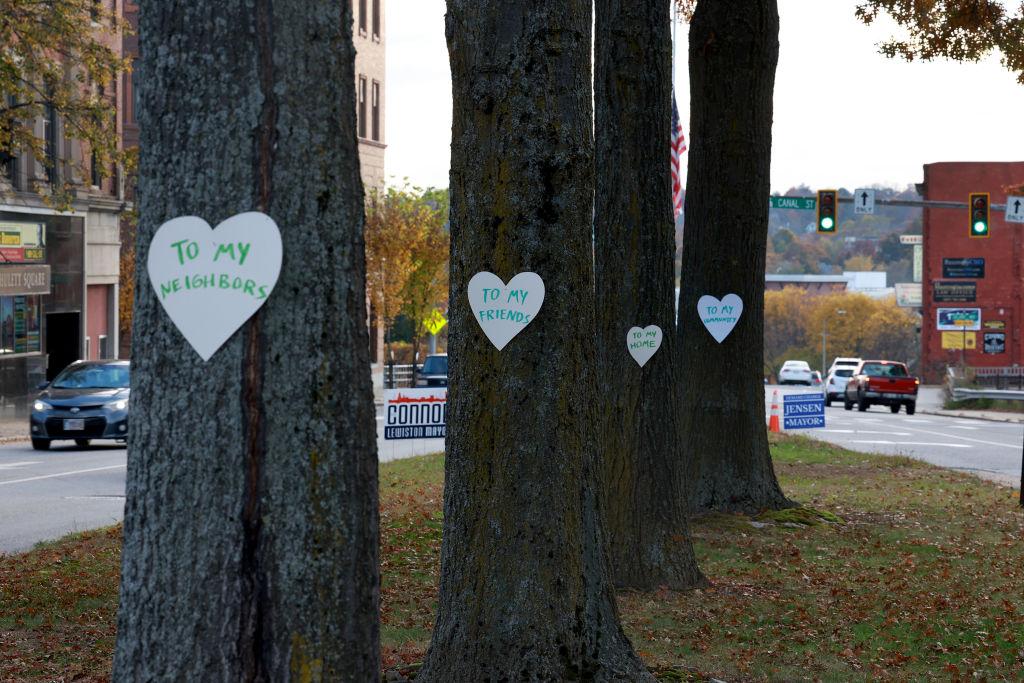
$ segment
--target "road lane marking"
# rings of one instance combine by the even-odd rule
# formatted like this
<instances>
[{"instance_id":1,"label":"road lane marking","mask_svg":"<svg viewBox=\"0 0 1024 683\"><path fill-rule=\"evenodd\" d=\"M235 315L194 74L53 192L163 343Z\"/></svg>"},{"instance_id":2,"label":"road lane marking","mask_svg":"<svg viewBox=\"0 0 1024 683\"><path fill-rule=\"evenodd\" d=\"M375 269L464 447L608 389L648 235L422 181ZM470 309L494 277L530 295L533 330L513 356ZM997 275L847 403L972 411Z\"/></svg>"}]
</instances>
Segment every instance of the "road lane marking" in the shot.
<instances>
[{"instance_id":1,"label":"road lane marking","mask_svg":"<svg viewBox=\"0 0 1024 683\"><path fill-rule=\"evenodd\" d=\"M93 468L57 473L26 478L13 480L0 481L0 486L11 484L22 483L60 477L93 472L117 469L122 469L127 468L125 464Z\"/></svg>"},{"instance_id":2,"label":"road lane marking","mask_svg":"<svg viewBox=\"0 0 1024 683\"><path fill-rule=\"evenodd\" d=\"M39 464L43 461L23 461L21 462L16 462L0 464L0 470L6 469L10 469L30 465Z\"/></svg>"},{"instance_id":3,"label":"road lane marking","mask_svg":"<svg viewBox=\"0 0 1024 683\"><path fill-rule=\"evenodd\" d=\"M951 425L953 426L951 426L947 428L955 429L970 430L974 431L979 429L978 427L970 426Z\"/></svg>"},{"instance_id":4,"label":"road lane marking","mask_svg":"<svg viewBox=\"0 0 1024 683\"><path fill-rule=\"evenodd\" d=\"M913 432L936 436L941 436L946 438L957 439L982 444L1008 448L1019 451L1021 447L1020 443L1009 444L998 442L989 441L962 436L955 434L948 434L927 430L915 429L911 427L903 427L909 429ZM954 446L954 444L947 444L944 445Z\"/></svg>"},{"instance_id":5,"label":"road lane marking","mask_svg":"<svg viewBox=\"0 0 1024 683\"><path fill-rule=\"evenodd\" d=\"M938 443L932 442L897 442L885 440L851 440L850 443L873 444L883 445L904 446L914 445L925 446L936 446L958 448L971 448L971 445L961 444Z\"/></svg>"},{"instance_id":6,"label":"road lane marking","mask_svg":"<svg viewBox=\"0 0 1024 683\"><path fill-rule=\"evenodd\" d=\"M827 433L856 434L875 434L897 436L911 436L911 433L907 432L874 431L867 430L845 429L820 429L816 431Z\"/></svg>"}]
</instances>

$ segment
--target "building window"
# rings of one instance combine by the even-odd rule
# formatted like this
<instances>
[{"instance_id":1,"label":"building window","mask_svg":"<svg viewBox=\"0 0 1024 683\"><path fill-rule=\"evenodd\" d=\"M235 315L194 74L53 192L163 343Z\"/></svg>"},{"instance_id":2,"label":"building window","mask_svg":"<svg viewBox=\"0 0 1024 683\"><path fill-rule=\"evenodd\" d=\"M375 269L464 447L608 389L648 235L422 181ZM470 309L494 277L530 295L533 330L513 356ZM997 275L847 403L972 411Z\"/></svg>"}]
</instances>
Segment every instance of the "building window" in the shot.
<instances>
[{"instance_id":1,"label":"building window","mask_svg":"<svg viewBox=\"0 0 1024 683\"><path fill-rule=\"evenodd\" d=\"M358 21L360 35L365 36L367 31L367 0L359 0L359 14Z\"/></svg>"},{"instance_id":2,"label":"building window","mask_svg":"<svg viewBox=\"0 0 1024 683\"><path fill-rule=\"evenodd\" d=\"M381 141L380 128L380 83L374 80L372 84L371 117L371 137L373 141Z\"/></svg>"},{"instance_id":3,"label":"building window","mask_svg":"<svg viewBox=\"0 0 1024 683\"><path fill-rule=\"evenodd\" d=\"M358 135L361 139L367 137L367 113L366 109L367 89L367 80L365 76L360 76L358 88L358 107L357 111Z\"/></svg>"},{"instance_id":4,"label":"building window","mask_svg":"<svg viewBox=\"0 0 1024 683\"><path fill-rule=\"evenodd\" d=\"M0 354L39 352L41 348L39 317L39 296L35 295L21 296L6 296L0 297Z\"/></svg>"},{"instance_id":5,"label":"building window","mask_svg":"<svg viewBox=\"0 0 1024 683\"><path fill-rule=\"evenodd\" d=\"M372 0L372 37L376 40L380 41L381 25L381 21L380 6L381 0Z\"/></svg>"},{"instance_id":6,"label":"building window","mask_svg":"<svg viewBox=\"0 0 1024 683\"><path fill-rule=\"evenodd\" d=\"M137 120L137 112L139 104L138 72L134 67L130 75L130 122L135 123Z\"/></svg>"},{"instance_id":7,"label":"building window","mask_svg":"<svg viewBox=\"0 0 1024 683\"><path fill-rule=\"evenodd\" d=\"M47 103L44 110L43 133L45 148L46 178L51 185L57 183L57 125L56 110L52 103Z\"/></svg>"},{"instance_id":8,"label":"building window","mask_svg":"<svg viewBox=\"0 0 1024 683\"><path fill-rule=\"evenodd\" d=\"M91 178L91 185L98 188L101 185L102 179L100 172L100 166L98 156L94 150L91 154L90 162Z\"/></svg>"}]
</instances>

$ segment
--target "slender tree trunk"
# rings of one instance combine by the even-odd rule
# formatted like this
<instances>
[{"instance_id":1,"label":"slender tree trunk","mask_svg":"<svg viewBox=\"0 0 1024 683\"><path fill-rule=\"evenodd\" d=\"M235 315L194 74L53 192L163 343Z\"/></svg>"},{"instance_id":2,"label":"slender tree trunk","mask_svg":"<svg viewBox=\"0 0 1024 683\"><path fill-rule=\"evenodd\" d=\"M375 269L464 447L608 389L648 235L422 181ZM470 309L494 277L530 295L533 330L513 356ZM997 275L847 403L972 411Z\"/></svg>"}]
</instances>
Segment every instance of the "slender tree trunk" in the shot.
<instances>
[{"instance_id":1,"label":"slender tree trunk","mask_svg":"<svg viewBox=\"0 0 1024 683\"><path fill-rule=\"evenodd\" d=\"M691 102L691 142L685 206L686 226L679 307L679 324L683 395L682 420L689 462L689 501L694 510L752 511L789 505L776 480L767 444L762 373L764 285L770 170L773 87L778 54L779 21L776 0L699 0L690 28L689 47ZM736 326L720 345L711 337L698 316L697 301L705 293L720 299L730 293L740 296L745 307Z\"/></svg>"},{"instance_id":2,"label":"slender tree trunk","mask_svg":"<svg viewBox=\"0 0 1024 683\"><path fill-rule=\"evenodd\" d=\"M593 189L592 111L590 89L591 14L589 0L449 0L446 23L453 78L454 107L451 181L450 376L444 531L438 618L421 678L428 682L480 681L653 680L632 650L619 625L598 516L592 456L595 411L593 283L591 233ZM482 333L468 304L466 284L479 271L493 271L506 282L519 272L536 271L545 281L546 297L537 317L499 353Z\"/></svg>"},{"instance_id":3,"label":"slender tree trunk","mask_svg":"<svg viewBox=\"0 0 1024 683\"><path fill-rule=\"evenodd\" d=\"M377 466L366 327L361 186L355 136L353 48L349 4L323 0L193 0L187 3L146 3L141 14L142 65L139 263L145 263L151 237L162 222L181 215L197 215L215 225L229 216L254 209L268 213L281 229L284 253L280 279L264 307L204 364L162 311L143 267L138 270L133 340L132 438L129 446L125 538L114 679L202 681L373 680L379 675Z\"/></svg>"},{"instance_id":4,"label":"slender tree trunk","mask_svg":"<svg viewBox=\"0 0 1024 683\"><path fill-rule=\"evenodd\" d=\"M681 589L703 584L689 537L684 482L683 442L679 430L679 380L674 353L674 229L670 178L671 75L670 0L596 0L595 144L596 180L595 213L595 263L598 366L602 510L615 584L646 591L661 586ZM629 329L655 324L664 331L662 346L642 369L628 353L626 338Z\"/></svg>"}]
</instances>

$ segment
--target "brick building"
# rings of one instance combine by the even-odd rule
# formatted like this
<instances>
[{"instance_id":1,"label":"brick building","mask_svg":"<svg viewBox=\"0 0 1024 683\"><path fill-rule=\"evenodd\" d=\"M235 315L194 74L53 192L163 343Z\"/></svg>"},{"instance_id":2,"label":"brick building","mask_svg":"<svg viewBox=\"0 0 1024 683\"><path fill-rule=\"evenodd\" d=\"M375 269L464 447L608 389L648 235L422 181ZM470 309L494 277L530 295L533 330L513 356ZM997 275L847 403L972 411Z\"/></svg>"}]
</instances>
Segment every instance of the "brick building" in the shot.
<instances>
[{"instance_id":1,"label":"brick building","mask_svg":"<svg viewBox=\"0 0 1024 683\"><path fill-rule=\"evenodd\" d=\"M923 218L924 262L923 266L922 341L922 372L926 382L940 382L947 366L963 363L970 367L1003 367L1024 364L1024 336L1019 332L1024 316L1024 225L1005 223L1003 210L991 210L990 237L981 239L969 237L969 214L967 209L925 208ZM925 200L967 202L971 192L989 192L991 204L1005 204L1008 188L1024 184L1024 162L944 162L924 165L924 181L918 188Z\"/></svg>"},{"instance_id":2,"label":"brick building","mask_svg":"<svg viewBox=\"0 0 1024 683\"><path fill-rule=\"evenodd\" d=\"M356 51L355 63L357 106L357 129L362 179L367 193L373 188L381 189L384 185L384 154L386 146L384 140L384 86L385 64L384 21L383 0L352 0L353 40Z\"/></svg>"},{"instance_id":3,"label":"brick building","mask_svg":"<svg viewBox=\"0 0 1024 683\"><path fill-rule=\"evenodd\" d=\"M36 158L26 150L0 157L0 417L23 417L38 385L78 358L116 358L118 343L119 216L125 206L120 168L100 168L85 144L70 137L60 113L51 105L33 124L35 135L44 142L45 158ZM67 184L72 197L70 211L55 211L36 190ZM117 114L115 125L121 130L122 89L116 80L104 86L96 85L95 93L113 101ZM82 29L96 31L98 38L120 54L121 37L95 23ZM115 0L104 0L113 9Z\"/></svg>"}]
</instances>

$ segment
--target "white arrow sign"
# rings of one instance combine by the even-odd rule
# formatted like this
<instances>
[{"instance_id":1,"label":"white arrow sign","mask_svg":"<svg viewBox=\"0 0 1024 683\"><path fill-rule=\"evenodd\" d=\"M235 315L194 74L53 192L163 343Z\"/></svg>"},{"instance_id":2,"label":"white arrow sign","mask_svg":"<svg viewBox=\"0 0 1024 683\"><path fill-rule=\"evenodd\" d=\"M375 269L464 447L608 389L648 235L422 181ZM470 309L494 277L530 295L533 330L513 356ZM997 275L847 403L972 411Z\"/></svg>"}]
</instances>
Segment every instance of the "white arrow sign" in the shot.
<instances>
[{"instance_id":1,"label":"white arrow sign","mask_svg":"<svg viewBox=\"0 0 1024 683\"><path fill-rule=\"evenodd\" d=\"M875 212L875 190L871 189L857 189L854 193L854 210L855 214L866 214L873 215Z\"/></svg>"},{"instance_id":2,"label":"white arrow sign","mask_svg":"<svg viewBox=\"0 0 1024 683\"><path fill-rule=\"evenodd\" d=\"M1005 218L1006 222L1024 223L1024 197L1016 196L1007 196Z\"/></svg>"}]
</instances>

